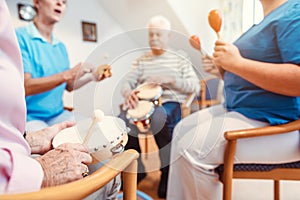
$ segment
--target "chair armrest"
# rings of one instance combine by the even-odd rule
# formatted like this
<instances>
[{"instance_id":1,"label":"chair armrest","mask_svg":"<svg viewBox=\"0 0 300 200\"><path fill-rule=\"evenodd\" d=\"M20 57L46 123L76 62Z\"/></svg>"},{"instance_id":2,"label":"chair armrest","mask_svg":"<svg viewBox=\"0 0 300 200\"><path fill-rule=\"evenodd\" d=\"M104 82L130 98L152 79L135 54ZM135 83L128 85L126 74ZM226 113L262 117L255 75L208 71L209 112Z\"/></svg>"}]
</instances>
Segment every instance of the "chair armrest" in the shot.
<instances>
[{"instance_id":1,"label":"chair armrest","mask_svg":"<svg viewBox=\"0 0 300 200\"><path fill-rule=\"evenodd\" d=\"M5 200L3 199L11 200L15 199L22 200L32 200L39 199L43 200L50 199L48 200L59 199L82 199L102 187L119 174L124 171L126 172L128 168L132 169L131 164L135 162L139 155L136 151L131 149L118 154L114 157L107 163L92 174L80 180L65 184L53 187L45 188L41 189L40 191L34 192L15 194L8 194L0 195L0 199ZM127 173L137 173L136 169L133 169L133 171Z\"/></svg>"},{"instance_id":2,"label":"chair armrest","mask_svg":"<svg viewBox=\"0 0 300 200\"><path fill-rule=\"evenodd\" d=\"M243 138L247 138L272 135L280 134L297 130L300 130L300 119L285 124L272 126L268 126L259 128L247 129L241 130L229 131L225 132L224 137L228 140L234 140Z\"/></svg>"},{"instance_id":3,"label":"chair armrest","mask_svg":"<svg viewBox=\"0 0 300 200\"><path fill-rule=\"evenodd\" d=\"M196 93L190 93L185 101L185 103L184 101L181 105L181 112L182 118L184 118L190 114L191 114L191 108L190 108L193 101L196 95L194 94Z\"/></svg>"}]
</instances>

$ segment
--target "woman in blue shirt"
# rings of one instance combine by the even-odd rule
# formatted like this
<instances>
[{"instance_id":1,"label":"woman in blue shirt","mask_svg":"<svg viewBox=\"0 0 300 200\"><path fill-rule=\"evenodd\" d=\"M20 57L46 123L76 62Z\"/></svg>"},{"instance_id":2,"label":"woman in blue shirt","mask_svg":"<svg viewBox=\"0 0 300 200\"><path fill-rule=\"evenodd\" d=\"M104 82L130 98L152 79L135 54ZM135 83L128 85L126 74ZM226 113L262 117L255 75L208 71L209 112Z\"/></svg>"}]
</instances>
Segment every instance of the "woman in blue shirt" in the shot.
<instances>
[{"instance_id":1,"label":"woman in blue shirt","mask_svg":"<svg viewBox=\"0 0 300 200\"><path fill-rule=\"evenodd\" d=\"M183 120L174 128L174 142L171 155L172 159L168 192L168 199L222 199L222 185L214 171L217 166L223 163L224 150L227 143L223 136L224 132L230 130L245 129L285 123L298 119L300 115L300 92L299 88L300 82L300 36L300 0L261 0L264 12L264 21L252 27L233 44L218 40L215 44L213 60L215 66L220 66L224 71L225 104L198 111ZM282 163L300 160L299 141L299 132L295 131L287 134L271 136L257 139L246 139L239 142L235 159L235 163Z\"/></svg>"}]
</instances>

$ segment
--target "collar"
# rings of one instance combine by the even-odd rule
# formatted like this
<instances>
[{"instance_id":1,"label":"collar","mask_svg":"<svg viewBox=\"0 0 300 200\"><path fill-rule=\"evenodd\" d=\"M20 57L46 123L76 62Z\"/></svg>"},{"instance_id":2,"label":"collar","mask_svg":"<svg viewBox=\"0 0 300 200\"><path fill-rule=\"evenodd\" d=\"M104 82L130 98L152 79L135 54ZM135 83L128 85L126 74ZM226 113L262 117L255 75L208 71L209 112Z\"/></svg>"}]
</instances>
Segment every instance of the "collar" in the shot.
<instances>
[{"instance_id":1,"label":"collar","mask_svg":"<svg viewBox=\"0 0 300 200\"><path fill-rule=\"evenodd\" d=\"M33 38L39 39L43 41L44 42L50 43L40 34L40 33L32 21L31 23L30 21L29 26L27 26L27 30L29 35ZM52 45L55 45L61 43L52 33Z\"/></svg>"}]
</instances>

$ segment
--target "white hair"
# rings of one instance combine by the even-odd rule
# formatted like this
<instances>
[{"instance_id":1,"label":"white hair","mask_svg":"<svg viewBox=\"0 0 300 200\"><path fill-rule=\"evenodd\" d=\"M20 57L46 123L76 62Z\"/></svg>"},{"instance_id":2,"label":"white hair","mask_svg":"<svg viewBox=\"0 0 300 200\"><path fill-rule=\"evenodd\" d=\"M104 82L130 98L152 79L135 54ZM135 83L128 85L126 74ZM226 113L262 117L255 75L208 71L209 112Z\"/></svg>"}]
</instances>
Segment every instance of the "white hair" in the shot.
<instances>
[{"instance_id":1,"label":"white hair","mask_svg":"<svg viewBox=\"0 0 300 200\"><path fill-rule=\"evenodd\" d=\"M148 22L147 27L150 28L148 27L152 26L168 30L171 30L171 24L169 20L165 17L161 15L155 15L157 16L153 16Z\"/></svg>"}]
</instances>

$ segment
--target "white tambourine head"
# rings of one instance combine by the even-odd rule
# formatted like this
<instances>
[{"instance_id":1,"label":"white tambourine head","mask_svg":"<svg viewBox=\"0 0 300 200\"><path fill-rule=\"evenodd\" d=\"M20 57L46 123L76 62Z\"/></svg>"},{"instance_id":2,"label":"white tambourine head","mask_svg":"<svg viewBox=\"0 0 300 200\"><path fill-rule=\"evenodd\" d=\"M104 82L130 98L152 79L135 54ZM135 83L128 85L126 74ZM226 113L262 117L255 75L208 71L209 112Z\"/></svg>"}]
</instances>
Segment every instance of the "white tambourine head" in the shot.
<instances>
[{"instance_id":1,"label":"white tambourine head","mask_svg":"<svg viewBox=\"0 0 300 200\"><path fill-rule=\"evenodd\" d=\"M156 98L162 94L162 90L161 86L158 85L153 83L145 83L143 84L142 84L135 89L139 91L139 93L137 93L138 98L143 99L151 100Z\"/></svg>"},{"instance_id":2,"label":"white tambourine head","mask_svg":"<svg viewBox=\"0 0 300 200\"><path fill-rule=\"evenodd\" d=\"M91 135L91 137L87 145L92 156L98 161L106 160L110 158L121 149L126 145L128 139L127 132L127 128L124 121L119 118L111 116L104 116L102 120L96 124ZM58 146L63 143L70 143L68 142L77 143L82 143L85 136L89 128L89 127L93 120L91 119L86 119L81 121L77 122L76 126L69 128L63 130L56 135L52 143L54 148Z\"/></svg>"},{"instance_id":3,"label":"white tambourine head","mask_svg":"<svg viewBox=\"0 0 300 200\"><path fill-rule=\"evenodd\" d=\"M67 143L81 143L83 142L80 135L79 134L77 129L76 126L75 126L68 128L64 129L57 134L54 138L52 142L53 147L55 148L62 144Z\"/></svg>"}]
</instances>

